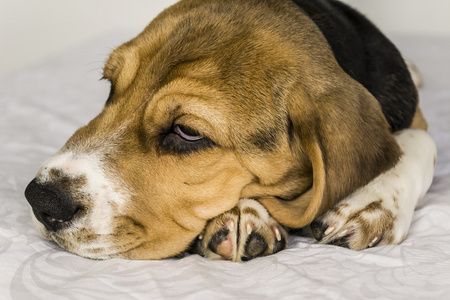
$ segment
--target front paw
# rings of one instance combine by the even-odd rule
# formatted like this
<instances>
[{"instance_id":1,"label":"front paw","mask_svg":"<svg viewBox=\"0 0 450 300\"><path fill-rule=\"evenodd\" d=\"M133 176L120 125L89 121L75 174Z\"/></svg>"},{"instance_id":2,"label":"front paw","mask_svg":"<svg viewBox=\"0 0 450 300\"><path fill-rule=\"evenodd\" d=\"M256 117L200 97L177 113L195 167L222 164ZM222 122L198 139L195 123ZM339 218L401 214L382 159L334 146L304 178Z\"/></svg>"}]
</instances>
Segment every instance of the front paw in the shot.
<instances>
[{"instance_id":1,"label":"front paw","mask_svg":"<svg viewBox=\"0 0 450 300\"><path fill-rule=\"evenodd\" d=\"M364 207L352 206L351 201L343 201L335 206L332 210L316 219L311 225L312 232L317 240L324 244L329 244L346 247L355 250L359 250L383 244L391 244L394 240L394 229L396 218L395 212L391 211L381 198L377 200L367 203Z\"/></svg>"},{"instance_id":2,"label":"front paw","mask_svg":"<svg viewBox=\"0 0 450 300\"><path fill-rule=\"evenodd\" d=\"M318 218L310 225L314 235L321 243L339 245L358 250L379 245L398 244L404 240L409 229L416 204L425 194L432 182L437 153L435 144L432 138L424 131L415 129L406 129L396 133L394 137L403 151L403 155L395 167L383 173L345 199L335 205L333 209Z\"/></svg>"},{"instance_id":3,"label":"front paw","mask_svg":"<svg viewBox=\"0 0 450 300\"><path fill-rule=\"evenodd\" d=\"M218 259L229 260L237 262L242 261L247 261L257 257L269 255L277 252L287 247L288 235L284 228L270 216L264 207L258 202L254 200L242 199L237 207L209 221L206 226L203 232L194 243L193 252L204 256L209 259Z\"/></svg>"}]
</instances>

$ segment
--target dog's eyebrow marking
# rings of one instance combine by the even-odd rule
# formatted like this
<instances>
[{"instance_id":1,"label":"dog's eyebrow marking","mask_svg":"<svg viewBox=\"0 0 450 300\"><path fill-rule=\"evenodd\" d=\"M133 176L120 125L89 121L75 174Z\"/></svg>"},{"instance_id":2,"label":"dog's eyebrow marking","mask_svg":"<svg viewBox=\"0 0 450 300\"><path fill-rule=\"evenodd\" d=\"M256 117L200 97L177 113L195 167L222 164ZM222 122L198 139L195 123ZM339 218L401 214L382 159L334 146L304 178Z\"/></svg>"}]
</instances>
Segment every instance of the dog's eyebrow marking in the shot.
<instances>
[{"instance_id":1,"label":"dog's eyebrow marking","mask_svg":"<svg viewBox=\"0 0 450 300\"><path fill-rule=\"evenodd\" d=\"M275 127L265 128L258 128L250 137L250 142L259 149L265 151L271 151L275 150L278 144L279 140L279 136L282 132L274 126Z\"/></svg>"}]
</instances>

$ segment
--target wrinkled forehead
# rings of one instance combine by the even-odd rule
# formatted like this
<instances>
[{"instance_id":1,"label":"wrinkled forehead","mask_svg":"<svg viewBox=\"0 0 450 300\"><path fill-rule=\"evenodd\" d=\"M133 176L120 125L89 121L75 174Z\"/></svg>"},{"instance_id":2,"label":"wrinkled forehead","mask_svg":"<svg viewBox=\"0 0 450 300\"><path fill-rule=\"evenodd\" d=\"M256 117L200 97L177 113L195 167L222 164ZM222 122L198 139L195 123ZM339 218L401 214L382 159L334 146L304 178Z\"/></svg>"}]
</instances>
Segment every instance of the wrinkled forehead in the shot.
<instances>
[{"instance_id":1,"label":"wrinkled forehead","mask_svg":"<svg viewBox=\"0 0 450 300\"><path fill-rule=\"evenodd\" d=\"M226 47L220 50L213 51L196 56L195 53L184 55L176 53L171 57L169 52L161 56L160 52L151 55L145 51L146 47L142 42L138 44L124 44L113 52L104 67L104 77L113 83L115 93L123 93L129 91L137 91L140 87L153 95L161 89L168 86L176 92L200 96L220 95L220 98L215 97L214 101L231 102L237 107L242 107L247 110L251 107L257 110L261 107L254 107L255 101L270 105L272 101L283 96L286 88L284 82L291 82L285 78L291 73L287 69L286 65L281 57L268 57L262 58L263 48L258 52L253 49ZM274 54L268 52L263 55L270 56ZM181 78L189 79L189 82L180 80Z\"/></svg>"},{"instance_id":2,"label":"wrinkled forehead","mask_svg":"<svg viewBox=\"0 0 450 300\"><path fill-rule=\"evenodd\" d=\"M186 62L180 62L176 65L164 66L147 58L141 59L135 54L130 54L123 49L119 51L126 53L117 58L118 53L114 55L113 62L108 61L105 67L105 77L111 81L111 93L103 111L104 115L121 114L128 120L132 114L138 118L144 118L149 121L159 122L163 119L174 119L183 115L200 118L221 128L232 123L234 118L241 120L256 110L260 109L244 99L244 91L239 95L232 90L227 82L221 78L219 66L210 59L202 59ZM120 61L121 67L114 67L114 73L110 73L110 63L115 64ZM155 74L154 68L158 68L161 74Z\"/></svg>"},{"instance_id":3,"label":"wrinkled forehead","mask_svg":"<svg viewBox=\"0 0 450 300\"><path fill-rule=\"evenodd\" d=\"M186 37L170 32L170 38L153 40L147 36L152 33L146 33L124 44L112 52L104 68L104 77L112 82L111 94L102 114L110 116L102 119L116 124L128 122L130 118L135 118L134 124L148 122L162 126L170 126L170 122L182 116L187 117L195 129L196 121L206 123L207 129L212 130L218 138L233 139L235 143L254 138L256 146L261 145L260 136L263 135L264 144L267 144L268 136L273 137L279 135L278 130L287 128L286 117L286 109L283 104L284 88L280 83L286 82L284 76L289 72L279 67L281 54L276 61L270 56L275 54L266 50L263 40L261 45L251 45L246 42L237 44L223 36L221 43L222 47L196 47L195 42L202 46L206 41L193 39L188 50L182 42ZM229 40L228 45L224 46L223 40Z\"/></svg>"}]
</instances>

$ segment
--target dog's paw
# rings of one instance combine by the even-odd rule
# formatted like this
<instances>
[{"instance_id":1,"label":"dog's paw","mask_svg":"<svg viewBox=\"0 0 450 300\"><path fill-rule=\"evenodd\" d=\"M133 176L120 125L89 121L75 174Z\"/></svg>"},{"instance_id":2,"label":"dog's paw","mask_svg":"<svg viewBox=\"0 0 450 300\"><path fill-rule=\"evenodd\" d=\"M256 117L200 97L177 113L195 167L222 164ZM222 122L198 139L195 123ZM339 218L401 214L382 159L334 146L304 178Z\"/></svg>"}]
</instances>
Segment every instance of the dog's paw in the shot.
<instances>
[{"instance_id":1,"label":"dog's paw","mask_svg":"<svg viewBox=\"0 0 450 300\"><path fill-rule=\"evenodd\" d=\"M436 158L436 147L434 142L428 134L422 130L408 129L397 133L395 137L404 153L397 165L379 176L337 204L328 212L316 219L311 225L312 233L321 243L338 245L358 250L378 245L397 244L403 241L409 229L416 204L425 194L432 182Z\"/></svg>"},{"instance_id":2,"label":"dog's paw","mask_svg":"<svg viewBox=\"0 0 450 300\"><path fill-rule=\"evenodd\" d=\"M352 198L340 202L330 211L316 219L311 225L312 232L315 238L322 243L346 247L355 250L359 250L378 245L398 243L405 238L397 235L394 229L399 216L397 210L391 208L385 200L379 199L372 201L361 201L364 205L355 205L356 199Z\"/></svg>"},{"instance_id":3,"label":"dog's paw","mask_svg":"<svg viewBox=\"0 0 450 300\"><path fill-rule=\"evenodd\" d=\"M209 221L206 226L203 232L194 243L191 252L199 254L209 259L218 260L229 260L237 262L249 260L258 257L273 254L285 248L288 242L288 235L284 228L268 214L267 210L258 201L247 199L242 199L236 207L229 211Z\"/></svg>"}]
</instances>

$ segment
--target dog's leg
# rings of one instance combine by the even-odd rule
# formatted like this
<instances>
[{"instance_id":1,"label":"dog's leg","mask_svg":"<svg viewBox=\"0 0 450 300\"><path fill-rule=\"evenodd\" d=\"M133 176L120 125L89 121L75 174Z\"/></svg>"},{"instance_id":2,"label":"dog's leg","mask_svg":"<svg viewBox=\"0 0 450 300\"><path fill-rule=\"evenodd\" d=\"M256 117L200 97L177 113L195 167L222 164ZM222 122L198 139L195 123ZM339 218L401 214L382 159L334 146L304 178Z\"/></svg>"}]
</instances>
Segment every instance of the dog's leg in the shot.
<instances>
[{"instance_id":1,"label":"dog's leg","mask_svg":"<svg viewBox=\"0 0 450 300\"><path fill-rule=\"evenodd\" d=\"M338 245L357 250L378 245L397 244L404 240L410 227L415 206L424 195L431 185L436 159L436 147L432 138L424 131L416 129L406 129L396 134L395 137L403 152L401 159L394 168L380 175L368 184L337 204L334 208L314 221L311 226L314 235L321 243Z\"/></svg>"},{"instance_id":2,"label":"dog's leg","mask_svg":"<svg viewBox=\"0 0 450 300\"><path fill-rule=\"evenodd\" d=\"M288 236L284 228L270 216L264 207L258 201L247 199L242 199L236 207L229 211L209 221L206 226L204 231L197 239L192 247L191 252L199 254L209 259L219 260L246 261L258 257L275 253L283 249L287 246Z\"/></svg>"}]
</instances>

